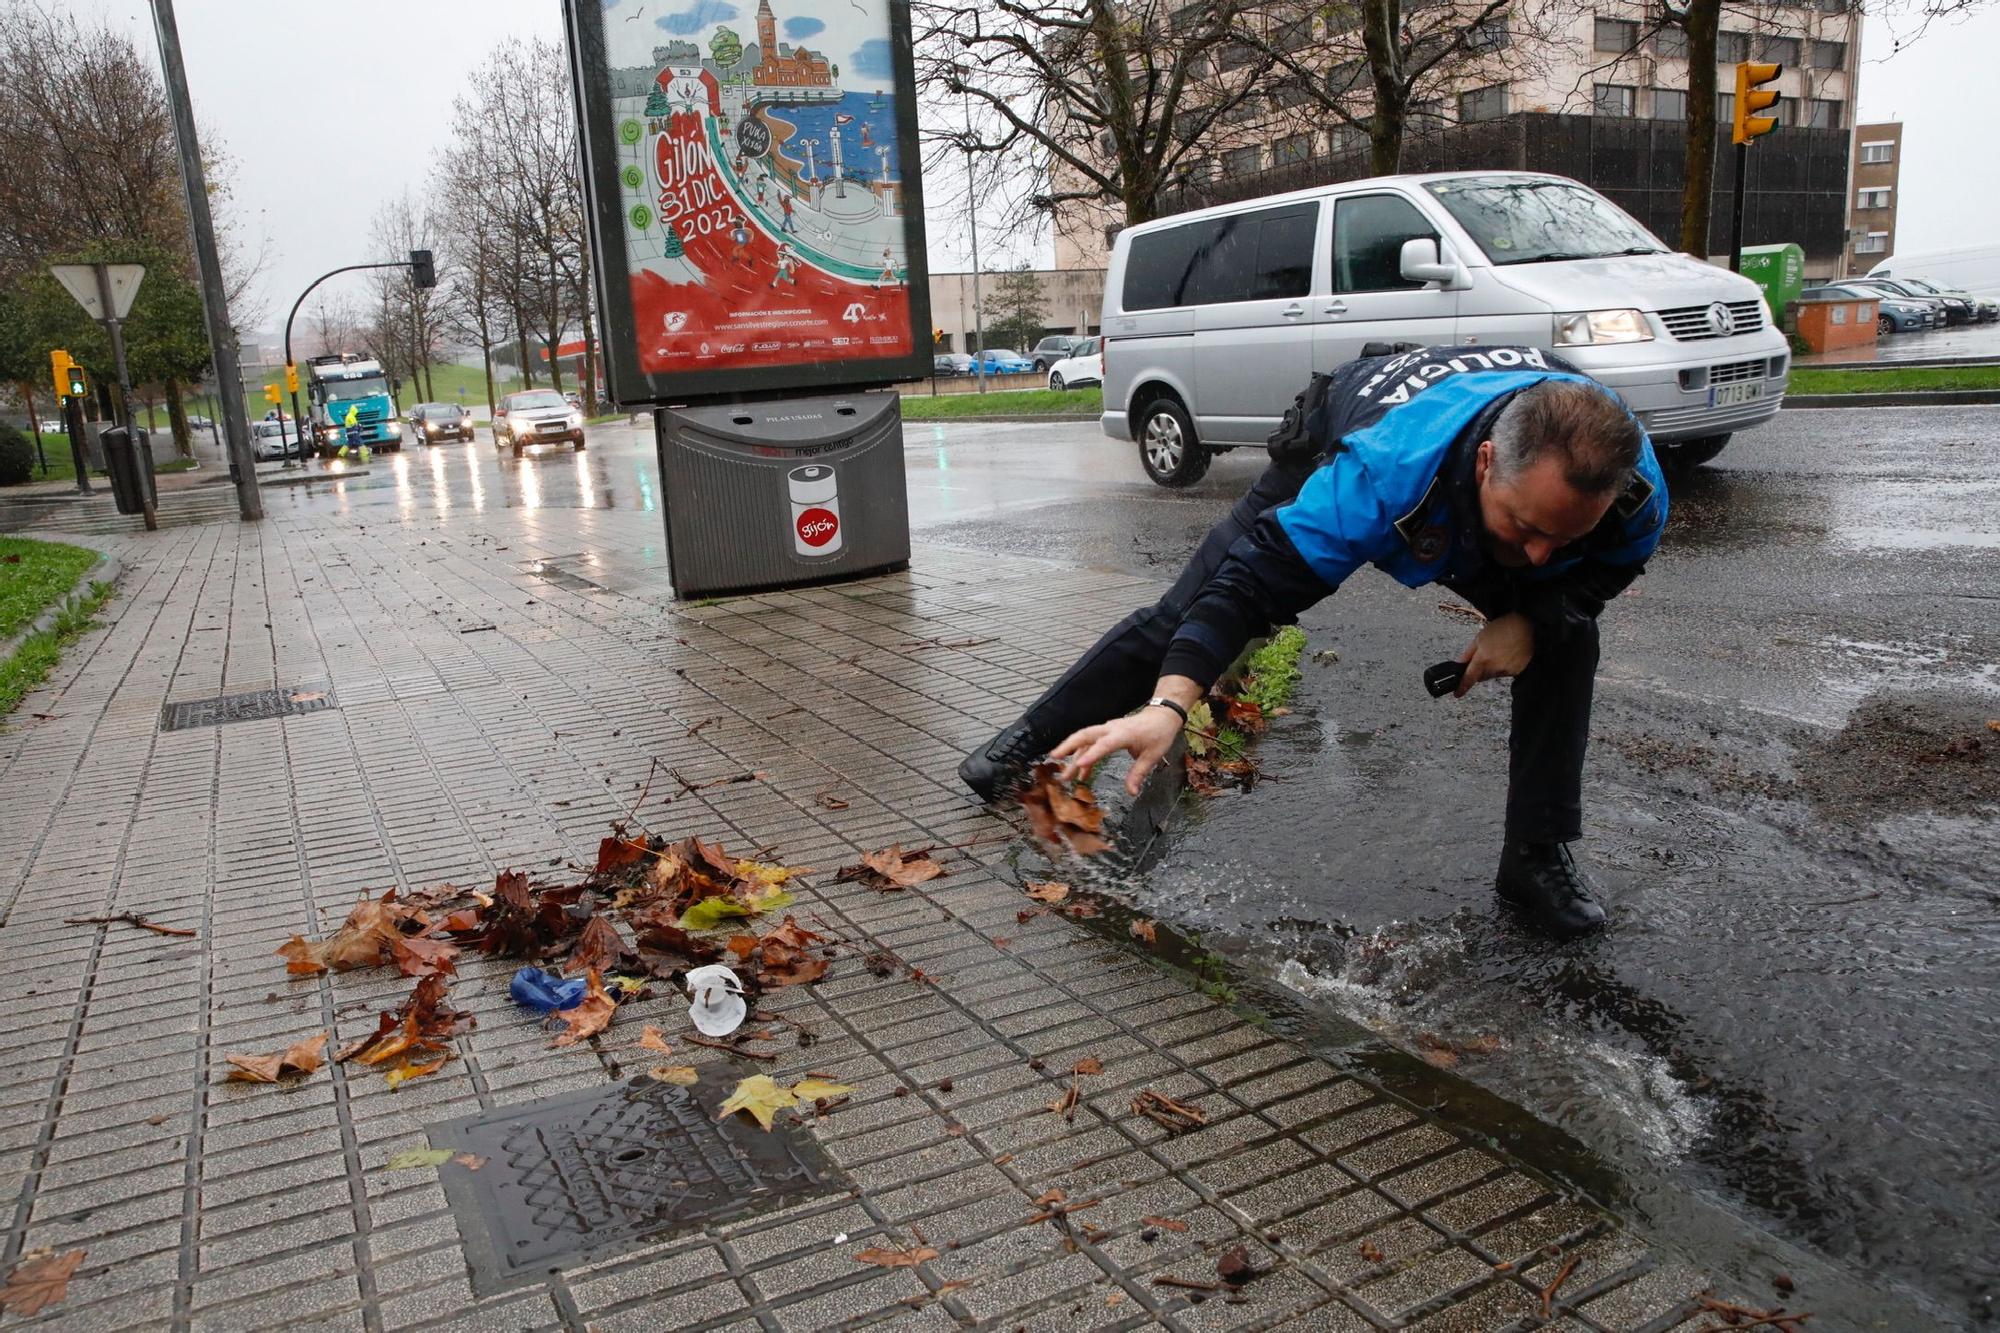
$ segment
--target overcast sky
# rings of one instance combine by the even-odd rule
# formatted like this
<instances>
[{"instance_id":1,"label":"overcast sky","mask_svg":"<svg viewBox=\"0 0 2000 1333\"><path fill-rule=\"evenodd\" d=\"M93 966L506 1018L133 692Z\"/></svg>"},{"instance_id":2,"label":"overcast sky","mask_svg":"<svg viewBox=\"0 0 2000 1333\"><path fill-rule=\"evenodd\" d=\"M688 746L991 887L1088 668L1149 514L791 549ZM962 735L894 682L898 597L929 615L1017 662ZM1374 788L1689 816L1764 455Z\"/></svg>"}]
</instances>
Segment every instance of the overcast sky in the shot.
<instances>
[{"instance_id":1,"label":"overcast sky","mask_svg":"<svg viewBox=\"0 0 2000 1333\"><path fill-rule=\"evenodd\" d=\"M420 188L448 133L452 98L479 73L482 54L507 36L561 38L558 0L284 0L179 0L177 7L186 67L202 127L232 159L233 212L250 241L263 240L268 256L261 293L265 327L277 327L299 291L323 270L365 259L370 221L380 203L406 186ZM1933 28L1922 40L1893 56L1891 29L1871 18L1864 42L1860 97L1862 119L1900 119L1906 124L1897 249L1905 253L1992 242L2000 205L2000 173L1992 169L1991 87L2000 73L2000 6L1960 24ZM970 268L965 216L961 211L928 218L930 265L940 271ZM94 14L129 27L144 52L156 50L149 8L142 0L68 0L84 22ZM1048 263L1048 239L1011 235L982 217L982 265L991 268L1025 258ZM730 0L657 0L663 14L699 3L725 7ZM742 18L754 14L756 0L734 0ZM1780 135L1754 151L1783 151Z\"/></svg>"}]
</instances>

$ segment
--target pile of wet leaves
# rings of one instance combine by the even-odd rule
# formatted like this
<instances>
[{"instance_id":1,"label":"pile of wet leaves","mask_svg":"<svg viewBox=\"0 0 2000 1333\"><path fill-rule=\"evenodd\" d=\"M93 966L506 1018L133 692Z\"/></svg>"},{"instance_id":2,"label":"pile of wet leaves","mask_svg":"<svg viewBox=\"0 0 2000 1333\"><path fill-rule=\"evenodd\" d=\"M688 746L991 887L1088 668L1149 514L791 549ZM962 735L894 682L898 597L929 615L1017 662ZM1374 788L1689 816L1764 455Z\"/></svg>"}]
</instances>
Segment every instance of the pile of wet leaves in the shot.
<instances>
[{"instance_id":1,"label":"pile of wet leaves","mask_svg":"<svg viewBox=\"0 0 2000 1333\"><path fill-rule=\"evenodd\" d=\"M1854 711L1841 731L1814 743L1798 765L1805 793L1821 808L1853 813L1927 811L1961 814L2000 804L2000 719L1992 718L1990 700L1960 695L1892 693L1873 696Z\"/></svg>"}]
</instances>

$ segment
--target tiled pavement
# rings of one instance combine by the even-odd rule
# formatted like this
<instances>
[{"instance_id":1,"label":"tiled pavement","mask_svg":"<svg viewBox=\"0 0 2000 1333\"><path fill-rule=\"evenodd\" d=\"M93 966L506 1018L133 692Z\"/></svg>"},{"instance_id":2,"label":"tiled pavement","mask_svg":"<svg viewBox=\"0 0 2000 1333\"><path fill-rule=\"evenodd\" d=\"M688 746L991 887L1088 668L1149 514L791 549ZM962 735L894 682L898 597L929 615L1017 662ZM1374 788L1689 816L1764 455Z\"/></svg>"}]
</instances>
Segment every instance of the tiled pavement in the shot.
<instances>
[{"instance_id":1,"label":"tiled pavement","mask_svg":"<svg viewBox=\"0 0 2000 1333\"><path fill-rule=\"evenodd\" d=\"M823 982L769 1000L819 1039L754 1072L834 1071L861 1091L812 1129L852 1180L851 1193L654 1244L502 1295L475 1298L444 1192L432 1172L384 1169L433 1122L630 1077L640 1023L685 1031L684 1005L667 995L623 1012L594 1050L560 1052L506 996L507 963L464 960L451 999L480 1020L444 1071L391 1092L376 1073L332 1067L292 1089L222 1084L224 1051L269 1051L326 1027L353 1040L409 983L365 973L291 981L271 951L291 933L329 930L362 891L489 881L497 870L586 857L660 759L693 780L757 769L765 779L647 803L645 824L828 869L889 841L957 843L1004 829L950 779L960 749L1014 713L1048 670L1152 589L1132 578L922 547L909 575L673 610L644 554L659 543L649 515L519 510L368 523L339 515L201 524L103 540L126 564L120 598L0 740L0 946L11 996L0 1038L0 1181L11 1198L4 1262L39 1246L88 1250L65 1303L40 1318L62 1326L645 1327L814 1329L886 1320L900 1327L1478 1329L1540 1324L1539 1288L1576 1255L1550 1327L1649 1330L1678 1323L1706 1281L1491 1150L1241 1018L1125 948L1058 916L1022 922L1003 843L978 846L926 890L883 896L816 875L795 911L935 976L935 986L875 976L848 950ZM274 685L332 690L338 707L297 717L162 733L161 704ZM1142 1085L1201 1105L1208 1127L1174 1138L1128 1108ZM1233 1296L1175 1289L1157 1277L1213 1280L1217 1255L1243 1244L1266 1274ZM1043 1109L1082 1056L1103 1061L1073 1125ZM912 1270L865 1267L852 1253L923 1238L942 1255ZM197 930L195 940L62 920L114 911ZM1049 1188L1094 1205L1071 1224L1032 1220ZM610 590L537 576L530 561L560 556ZM593 564L587 551L640 552Z\"/></svg>"}]
</instances>

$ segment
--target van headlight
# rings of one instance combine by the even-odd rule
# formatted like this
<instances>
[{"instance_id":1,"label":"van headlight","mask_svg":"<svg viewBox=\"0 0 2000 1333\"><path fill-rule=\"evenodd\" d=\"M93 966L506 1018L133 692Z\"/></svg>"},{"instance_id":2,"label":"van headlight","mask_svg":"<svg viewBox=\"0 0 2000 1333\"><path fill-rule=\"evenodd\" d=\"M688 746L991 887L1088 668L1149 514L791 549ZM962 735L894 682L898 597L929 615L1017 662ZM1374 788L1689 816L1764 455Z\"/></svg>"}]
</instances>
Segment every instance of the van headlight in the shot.
<instances>
[{"instance_id":1,"label":"van headlight","mask_svg":"<svg viewBox=\"0 0 2000 1333\"><path fill-rule=\"evenodd\" d=\"M1653 334L1642 312L1635 309L1613 309L1556 315L1554 343L1557 347L1627 343L1653 340Z\"/></svg>"}]
</instances>

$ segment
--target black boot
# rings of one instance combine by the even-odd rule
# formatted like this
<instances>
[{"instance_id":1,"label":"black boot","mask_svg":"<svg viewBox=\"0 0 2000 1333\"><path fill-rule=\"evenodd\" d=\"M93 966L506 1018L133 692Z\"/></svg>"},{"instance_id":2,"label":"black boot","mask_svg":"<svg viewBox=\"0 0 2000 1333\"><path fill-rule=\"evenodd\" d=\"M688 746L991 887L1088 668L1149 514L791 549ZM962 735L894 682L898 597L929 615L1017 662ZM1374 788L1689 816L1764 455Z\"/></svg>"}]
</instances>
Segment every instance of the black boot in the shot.
<instances>
[{"instance_id":1,"label":"black boot","mask_svg":"<svg viewBox=\"0 0 2000 1333\"><path fill-rule=\"evenodd\" d=\"M1606 923L1606 913L1594 895L1590 881L1576 865L1566 844L1557 842L1534 843L1509 839L1503 852L1495 887L1499 897L1519 909L1535 927L1554 938L1565 939L1600 929Z\"/></svg>"},{"instance_id":2,"label":"black boot","mask_svg":"<svg viewBox=\"0 0 2000 1333\"><path fill-rule=\"evenodd\" d=\"M1010 794L1023 783L1031 765L1045 753L1048 747L1024 718L1009 725L983 746L971 752L958 767L958 777L983 800L992 801Z\"/></svg>"}]
</instances>

